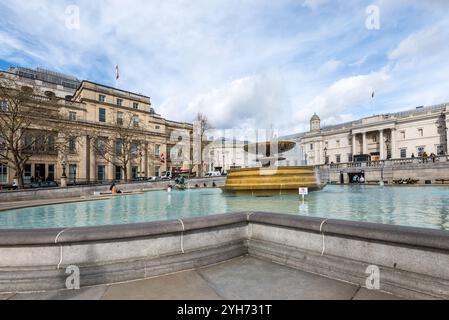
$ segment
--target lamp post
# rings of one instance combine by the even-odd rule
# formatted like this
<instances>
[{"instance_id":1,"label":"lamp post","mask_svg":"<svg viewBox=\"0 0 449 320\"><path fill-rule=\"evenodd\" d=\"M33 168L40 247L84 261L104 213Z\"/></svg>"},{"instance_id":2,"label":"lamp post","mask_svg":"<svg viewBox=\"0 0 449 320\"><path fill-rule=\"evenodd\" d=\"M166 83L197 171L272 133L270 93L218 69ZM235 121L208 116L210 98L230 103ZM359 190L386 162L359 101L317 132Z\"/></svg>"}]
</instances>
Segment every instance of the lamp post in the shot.
<instances>
[{"instance_id":1,"label":"lamp post","mask_svg":"<svg viewBox=\"0 0 449 320\"><path fill-rule=\"evenodd\" d=\"M66 166L66 161L63 159L61 163L62 165L62 169L63 171L61 177L61 187L67 187L67 183Z\"/></svg>"},{"instance_id":2,"label":"lamp post","mask_svg":"<svg viewBox=\"0 0 449 320\"><path fill-rule=\"evenodd\" d=\"M324 153L325 165L327 165L328 164L327 153L328 150L326 146L324 149Z\"/></svg>"}]
</instances>

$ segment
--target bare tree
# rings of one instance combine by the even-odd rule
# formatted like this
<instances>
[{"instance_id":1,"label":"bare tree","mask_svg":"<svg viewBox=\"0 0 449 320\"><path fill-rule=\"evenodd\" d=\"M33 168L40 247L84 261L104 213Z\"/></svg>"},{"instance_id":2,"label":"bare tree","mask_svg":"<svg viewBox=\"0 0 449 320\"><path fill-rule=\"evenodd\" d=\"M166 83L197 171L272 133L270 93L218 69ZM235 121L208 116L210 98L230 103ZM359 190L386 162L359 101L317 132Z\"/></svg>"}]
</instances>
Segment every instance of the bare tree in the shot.
<instances>
[{"instance_id":1,"label":"bare tree","mask_svg":"<svg viewBox=\"0 0 449 320\"><path fill-rule=\"evenodd\" d=\"M199 139L199 146L197 147L200 147L199 154L199 160L200 164L199 169L199 176L202 177L204 173L204 164L202 151L204 148L208 143L207 139L206 139L205 135L207 131L208 130L212 129L212 127L206 115L202 114L203 113L198 113L194 121L194 125Z\"/></svg>"},{"instance_id":2,"label":"bare tree","mask_svg":"<svg viewBox=\"0 0 449 320\"><path fill-rule=\"evenodd\" d=\"M57 136L59 135L60 123L61 119L59 110L60 106L57 98L42 95L35 87L23 86L14 78L1 77L0 80L0 161L5 163L8 167L14 170L19 188L24 188L24 177L25 165L34 154L57 154L58 146Z\"/></svg>"},{"instance_id":3,"label":"bare tree","mask_svg":"<svg viewBox=\"0 0 449 320\"><path fill-rule=\"evenodd\" d=\"M140 127L138 116L130 112L119 112L107 126L107 128L103 128L96 131L92 134L92 145L98 157L103 159L107 162L119 167L124 171L124 180L127 181L129 180L127 168L132 161L140 156L144 148L144 132ZM109 136L105 136L105 132L109 132Z\"/></svg>"}]
</instances>

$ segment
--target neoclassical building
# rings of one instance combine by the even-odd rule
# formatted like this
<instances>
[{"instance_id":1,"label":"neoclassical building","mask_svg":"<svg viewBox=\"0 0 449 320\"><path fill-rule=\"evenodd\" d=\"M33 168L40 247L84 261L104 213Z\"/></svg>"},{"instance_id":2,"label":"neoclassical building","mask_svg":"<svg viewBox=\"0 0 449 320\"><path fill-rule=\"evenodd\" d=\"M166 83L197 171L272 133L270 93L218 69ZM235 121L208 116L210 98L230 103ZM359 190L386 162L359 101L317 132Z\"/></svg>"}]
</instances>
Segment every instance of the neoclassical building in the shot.
<instances>
[{"instance_id":1,"label":"neoclassical building","mask_svg":"<svg viewBox=\"0 0 449 320\"><path fill-rule=\"evenodd\" d=\"M179 143L178 132L182 132L189 140L193 131L193 124L176 122L165 119L155 112L152 107L150 97L107 86L89 81L80 81L73 77L41 69L35 70L20 68L12 68L7 71L0 71L0 78L6 78L13 79L23 87L33 87L38 89L44 99L52 100L57 104L60 113L64 118L64 125L70 127L79 132L76 143L68 141L68 152L61 161L61 153L54 150L29 150L33 153L25 167L24 181L28 183L38 177L58 181L61 177L64 167L70 182L122 180L126 169L128 179L149 177L177 169L194 169L189 158L182 161L172 161L172 149ZM120 142L113 141L114 131L118 122L123 122L127 115L131 115L133 127L138 131L136 138L140 141L139 149L129 162L125 168L113 159L119 156L113 154L109 157L99 156L98 149L94 147L93 132L101 132L105 142L114 146L120 152ZM0 184L11 184L15 175L15 171L4 163L0 163Z\"/></svg>"},{"instance_id":2,"label":"neoclassical building","mask_svg":"<svg viewBox=\"0 0 449 320\"><path fill-rule=\"evenodd\" d=\"M318 165L336 163L344 163L369 159L374 161L379 160L419 157L425 154L446 155L448 150L449 103L425 107L420 107L407 111L373 116L350 122L332 126L321 127L319 115L314 114L310 121L310 131L290 136L288 138L297 142L302 164L313 165Z\"/></svg>"}]
</instances>

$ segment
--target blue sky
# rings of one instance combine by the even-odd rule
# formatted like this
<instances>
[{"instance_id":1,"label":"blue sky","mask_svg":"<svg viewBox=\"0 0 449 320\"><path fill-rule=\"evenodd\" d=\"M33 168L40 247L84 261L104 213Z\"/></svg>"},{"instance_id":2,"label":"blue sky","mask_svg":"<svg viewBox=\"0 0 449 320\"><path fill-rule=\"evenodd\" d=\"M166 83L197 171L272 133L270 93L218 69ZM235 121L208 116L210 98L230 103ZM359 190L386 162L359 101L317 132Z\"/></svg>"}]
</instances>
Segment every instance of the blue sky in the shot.
<instances>
[{"instance_id":1,"label":"blue sky","mask_svg":"<svg viewBox=\"0 0 449 320\"><path fill-rule=\"evenodd\" d=\"M272 125L283 133L307 130L311 114L318 113L325 124L332 124L378 113L390 112L449 101L449 20L447 16L449 1L441 0L418 1L412 0L374 0L368 1L340 0L220 0L177 1L168 0L88 1L0 0L2 19L0 26L0 69L12 65L47 68L151 96L155 109L164 116L177 121L192 121L197 112L204 112L216 128L267 128ZM370 4L379 7L380 30L366 29L367 9ZM68 5L76 5L79 10L79 28L66 28L71 11L66 11ZM120 65L121 79L115 84L115 64ZM371 99L374 90L377 97Z\"/></svg>"}]
</instances>

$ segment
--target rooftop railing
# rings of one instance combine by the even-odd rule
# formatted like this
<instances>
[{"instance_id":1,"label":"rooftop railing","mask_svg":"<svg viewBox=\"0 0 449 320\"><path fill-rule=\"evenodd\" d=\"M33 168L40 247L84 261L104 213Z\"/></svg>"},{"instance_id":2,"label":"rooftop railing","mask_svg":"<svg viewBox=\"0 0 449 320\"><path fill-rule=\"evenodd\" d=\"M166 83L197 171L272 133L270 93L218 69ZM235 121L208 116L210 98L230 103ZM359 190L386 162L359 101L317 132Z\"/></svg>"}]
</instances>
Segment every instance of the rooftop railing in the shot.
<instances>
[{"instance_id":1,"label":"rooftop railing","mask_svg":"<svg viewBox=\"0 0 449 320\"><path fill-rule=\"evenodd\" d=\"M380 160L360 162L334 163L316 166L322 169L344 169L361 168L396 167L400 167L416 165L431 166L440 163L444 163L449 162L449 155L441 155L443 156L427 157L403 158L396 159Z\"/></svg>"}]
</instances>

